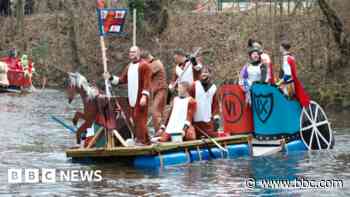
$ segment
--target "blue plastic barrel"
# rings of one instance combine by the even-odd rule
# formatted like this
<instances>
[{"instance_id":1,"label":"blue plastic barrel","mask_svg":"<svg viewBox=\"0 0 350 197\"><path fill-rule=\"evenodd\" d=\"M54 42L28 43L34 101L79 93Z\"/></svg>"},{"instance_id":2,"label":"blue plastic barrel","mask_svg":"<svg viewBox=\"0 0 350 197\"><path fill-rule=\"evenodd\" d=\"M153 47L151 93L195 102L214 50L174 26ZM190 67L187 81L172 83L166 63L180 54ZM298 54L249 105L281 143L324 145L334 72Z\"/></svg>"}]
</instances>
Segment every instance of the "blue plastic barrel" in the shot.
<instances>
[{"instance_id":1,"label":"blue plastic barrel","mask_svg":"<svg viewBox=\"0 0 350 197\"><path fill-rule=\"evenodd\" d=\"M295 151L305 151L309 150L307 148L302 141L303 140L296 140L291 142L290 142L286 144L286 151L290 152Z\"/></svg>"},{"instance_id":2,"label":"blue plastic barrel","mask_svg":"<svg viewBox=\"0 0 350 197\"><path fill-rule=\"evenodd\" d=\"M162 167L174 165L184 164L196 161L205 160L217 159L226 158L235 158L243 156L250 156L249 144L237 144L235 145L227 145L228 153L226 153L220 149L216 147L206 148L202 148L198 150L192 150L187 153L183 152L170 153L162 154L161 156L157 155L149 156L139 156L134 159L134 166L137 168L158 168L162 165L164 166Z\"/></svg>"}]
</instances>

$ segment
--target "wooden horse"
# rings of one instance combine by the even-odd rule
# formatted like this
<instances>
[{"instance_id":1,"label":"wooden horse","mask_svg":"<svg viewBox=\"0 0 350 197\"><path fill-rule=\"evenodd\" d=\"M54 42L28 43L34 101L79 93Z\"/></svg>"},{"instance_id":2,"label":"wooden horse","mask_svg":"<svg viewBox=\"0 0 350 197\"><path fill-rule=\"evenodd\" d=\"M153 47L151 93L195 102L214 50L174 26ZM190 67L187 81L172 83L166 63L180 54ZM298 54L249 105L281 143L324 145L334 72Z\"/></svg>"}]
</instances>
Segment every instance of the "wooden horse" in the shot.
<instances>
[{"instance_id":1,"label":"wooden horse","mask_svg":"<svg viewBox=\"0 0 350 197\"><path fill-rule=\"evenodd\" d=\"M100 94L97 88L91 86L85 77L78 73L68 73L68 80L66 80L66 94L68 98L68 102L71 103L78 93L82 99L84 110L83 112L78 111L76 112L72 121L74 125L78 125L77 124L80 119L86 120L78 129L76 133L76 139L78 144L80 144L80 140L81 134L91 127L95 120L98 112L97 97Z\"/></svg>"},{"instance_id":2,"label":"wooden horse","mask_svg":"<svg viewBox=\"0 0 350 197\"><path fill-rule=\"evenodd\" d=\"M133 137L132 128L128 118L128 114L124 114L125 106L127 106L127 99L120 97L107 98L106 95L100 94L100 91L96 88L90 85L85 77L78 73L68 73L68 78L65 83L66 89L65 91L68 98L68 102L71 103L78 93L82 99L84 108L83 112L78 111L76 112L72 121L74 125L78 125L77 124L80 119L86 120L78 129L76 133L76 138L78 145L80 142L81 134L89 128L91 128L93 123L95 122L108 130L112 131L116 129L121 132L121 136L126 139ZM120 113L121 113L125 115L119 116Z\"/></svg>"}]
</instances>

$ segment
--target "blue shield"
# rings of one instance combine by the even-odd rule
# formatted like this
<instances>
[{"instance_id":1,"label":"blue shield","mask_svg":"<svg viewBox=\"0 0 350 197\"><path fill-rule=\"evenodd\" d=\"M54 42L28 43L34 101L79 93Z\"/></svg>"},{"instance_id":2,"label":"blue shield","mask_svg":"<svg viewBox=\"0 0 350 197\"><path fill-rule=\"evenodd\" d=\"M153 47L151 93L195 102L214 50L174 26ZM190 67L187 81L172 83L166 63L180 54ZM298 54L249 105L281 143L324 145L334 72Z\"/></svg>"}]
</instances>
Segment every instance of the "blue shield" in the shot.
<instances>
[{"instance_id":1,"label":"blue shield","mask_svg":"<svg viewBox=\"0 0 350 197\"><path fill-rule=\"evenodd\" d=\"M270 117L272 113L274 102L272 93L264 94L254 94L254 92L252 98L254 110L256 111L257 116L262 123L266 123L266 122Z\"/></svg>"}]
</instances>

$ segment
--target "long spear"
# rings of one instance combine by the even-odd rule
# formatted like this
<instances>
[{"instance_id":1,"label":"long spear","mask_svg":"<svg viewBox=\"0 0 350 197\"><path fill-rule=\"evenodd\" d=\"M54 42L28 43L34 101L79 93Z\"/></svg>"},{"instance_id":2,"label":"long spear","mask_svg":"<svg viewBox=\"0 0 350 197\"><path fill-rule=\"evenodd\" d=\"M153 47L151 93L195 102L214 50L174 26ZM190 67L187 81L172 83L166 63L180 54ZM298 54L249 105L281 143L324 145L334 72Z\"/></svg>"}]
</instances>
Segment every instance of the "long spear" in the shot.
<instances>
[{"instance_id":1,"label":"long spear","mask_svg":"<svg viewBox=\"0 0 350 197\"><path fill-rule=\"evenodd\" d=\"M196 129L211 141L220 149L225 152L228 152L228 150L220 145L215 139L210 136L204 131L200 128L199 127L195 127Z\"/></svg>"},{"instance_id":2,"label":"long spear","mask_svg":"<svg viewBox=\"0 0 350 197\"><path fill-rule=\"evenodd\" d=\"M137 10L135 7L133 10L133 46L136 46L136 32L137 34L136 29L137 31L136 26L137 28L136 21L137 23L136 19L137 20L136 18L137 14Z\"/></svg>"}]
</instances>

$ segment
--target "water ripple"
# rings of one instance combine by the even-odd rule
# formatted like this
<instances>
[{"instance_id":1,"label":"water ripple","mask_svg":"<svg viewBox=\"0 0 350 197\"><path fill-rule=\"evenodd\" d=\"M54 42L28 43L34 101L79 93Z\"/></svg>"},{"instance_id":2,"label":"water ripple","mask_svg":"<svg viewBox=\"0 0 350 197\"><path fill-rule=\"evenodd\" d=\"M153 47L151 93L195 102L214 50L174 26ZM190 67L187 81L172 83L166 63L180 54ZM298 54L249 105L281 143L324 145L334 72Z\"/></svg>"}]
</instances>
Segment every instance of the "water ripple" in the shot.
<instances>
[{"instance_id":1,"label":"water ripple","mask_svg":"<svg viewBox=\"0 0 350 197\"><path fill-rule=\"evenodd\" d=\"M251 196L255 195L268 196L349 196L350 190L347 185L350 180L350 149L348 143L350 139L350 128L337 129L335 149L330 151L319 151L285 154L278 154L266 157L254 158L246 157L233 160L228 159L199 162L166 168L161 170L139 170L120 163L111 163L84 165L73 163L65 156L64 150L74 144L74 136L49 119L50 115L56 115L71 120L75 109L83 107L77 98L72 105L68 104L62 92L57 90L45 90L29 95L2 94L0 101L0 185L0 196L7 196L128 196ZM103 181L95 183L79 182L61 182L49 184L7 184L7 172L8 168L54 168L58 170L87 169L102 170ZM291 189L285 190L266 190L259 187L252 189L246 188L245 181L249 178L260 180L266 178L290 178L300 177L319 180L324 179L342 179L346 185L343 189L321 190L310 190ZM337 119L336 115L331 115L331 119ZM341 124L347 122L342 119Z\"/></svg>"}]
</instances>

